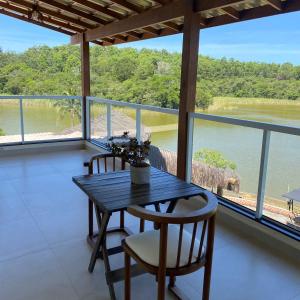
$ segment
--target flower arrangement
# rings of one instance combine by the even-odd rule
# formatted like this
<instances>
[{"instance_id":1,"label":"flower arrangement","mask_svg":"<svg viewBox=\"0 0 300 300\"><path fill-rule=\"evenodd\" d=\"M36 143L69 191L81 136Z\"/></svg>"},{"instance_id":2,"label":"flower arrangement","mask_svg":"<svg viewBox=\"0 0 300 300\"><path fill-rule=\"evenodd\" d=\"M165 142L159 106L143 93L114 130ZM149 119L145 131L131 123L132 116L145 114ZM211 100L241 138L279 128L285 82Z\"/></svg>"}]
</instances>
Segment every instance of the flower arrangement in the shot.
<instances>
[{"instance_id":1,"label":"flower arrangement","mask_svg":"<svg viewBox=\"0 0 300 300\"><path fill-rule=\"evenodd\" d=\"M139 142L138 141L135 137L129 137L128 132L124 132L123 137L122 135L123 139L124 137L128 138L128 142L120 144L113 142L112 142L110 146L112 153L116 156L122 157L124 160L128 162L131 166L140 168L143 167L148 167L149 165L148 157L149 155L151 142L149 139L145 141Z\"/></svg>"}]
</instances>

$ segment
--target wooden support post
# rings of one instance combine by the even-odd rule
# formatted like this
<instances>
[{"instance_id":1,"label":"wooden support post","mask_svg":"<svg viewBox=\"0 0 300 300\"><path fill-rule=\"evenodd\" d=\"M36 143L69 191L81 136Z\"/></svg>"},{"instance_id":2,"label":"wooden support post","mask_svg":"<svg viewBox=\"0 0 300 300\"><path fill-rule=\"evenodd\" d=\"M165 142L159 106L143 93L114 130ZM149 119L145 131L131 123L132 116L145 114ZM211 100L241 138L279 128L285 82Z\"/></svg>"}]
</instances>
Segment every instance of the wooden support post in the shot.
<instances>
[{"instance_id":1,"label":"wooden support post","mask_svg":"<svg viewBox=\"0 0 300 300\"><path fill-rule=\"evenodd\" d=\"M83 126L83 135L84 139L87 139L87 112L88 114L87 107L87 102L86 97L91 95L90 94L90 63L89 46L89 42L87 42L86 43L84 34L81 34L81 39L80 43L81 47L81 72L82 94L82 110L83 114L82 118Z\"/></svg>"},{"instance_id":2,"label":"wooden support post","mask_svg":"<svg viewBox=\"0 0 300 300\"><path fill-rule=\"evenodd\" d=\"M177 176L181 179L185 180L187 175L186 172L188 145L188 112L194 112L195 108L196 87L197 77L198 56L199 46L199 17L193 10L193 0L188 0L189 4L186 7L184 18L183 40L182 55L181 77L180 98L179 109L178 132L177 171Z\"/></svg>"}]
</instances>

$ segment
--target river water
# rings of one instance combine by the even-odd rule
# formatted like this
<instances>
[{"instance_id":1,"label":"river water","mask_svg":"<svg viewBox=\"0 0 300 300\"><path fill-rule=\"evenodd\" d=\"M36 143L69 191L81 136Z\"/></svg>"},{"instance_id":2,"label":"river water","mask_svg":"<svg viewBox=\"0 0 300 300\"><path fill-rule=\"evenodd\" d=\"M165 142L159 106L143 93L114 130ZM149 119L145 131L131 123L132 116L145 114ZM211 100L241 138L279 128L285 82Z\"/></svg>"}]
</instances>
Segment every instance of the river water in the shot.
<instances>
[{"instance_id":1,"label":"river water","mask_svg":"<svg viewBox=\"0 0 300 300\"><path fill-rule=\"evenodd\" d=\"M197 120L195 124L194 137L194 152L200 149L205 148L217 150L223 153L225 157L235 162L237 166L237 172L241 179L241 190L244 192L257 193L259 168L262 136L262 131L243 127L230 125L207 121ZM283 134L272 133L271 138L269 162L267 181L267 196L279 198L283 193L296 188L300 188L300 137ZM300 106L296 106L247 104L248 105L235 105L224 109L214 110L212 114L284 125L300 127ZM45 132L49 131L60 132L72 126L71 117L67 114L59 115L54 107L41 105L35 106L24 106L25 133ZM172 151L177 151L177 117L155 112L142 111L142 123L153 130L151 138L153 144ZM19 107L15 104L1 104L0 109L0 126L7 135L19 134L20 130L19 113ZM134 118L135 114L133 110L129 110L125 113ZM79 120L73 122L78 125Z\"/></svg>"}]
</instances>

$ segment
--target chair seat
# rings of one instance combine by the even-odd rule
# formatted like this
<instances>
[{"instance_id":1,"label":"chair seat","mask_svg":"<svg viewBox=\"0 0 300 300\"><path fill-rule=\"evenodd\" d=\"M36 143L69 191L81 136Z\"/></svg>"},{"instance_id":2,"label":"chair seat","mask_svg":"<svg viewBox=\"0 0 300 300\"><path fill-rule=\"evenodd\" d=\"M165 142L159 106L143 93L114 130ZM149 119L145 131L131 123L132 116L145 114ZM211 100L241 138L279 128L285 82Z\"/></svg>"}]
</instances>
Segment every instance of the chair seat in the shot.
<instances>
[{"instance_id":1,"label":"chair seat","mask_svg":"<svg viewBox=\"0 0 300 300\"><path fill-rule=\"evenodd\" d=\"M150 265L158 267L159 265L159 254L160 230L152 230L127 237L125 240L127 245L139 258ZM180 227L172 224L168 226L167 258L166 268L175 268L177 263L178 244ZM192 236L187 230L183 230L182 244L181 251L181 256L179 266L180 267L184 266L188 264L190 250L191 244ZM200 244L199 240L195 239L194 248L192 259L192 262L195 262L197 258Z\"/></svg>"},{"instance_id":2,"label":"chair seat","mask_svg":"<svg viewBox=\"0 0 300 300\"><path fill-rule=\"evenodd\" d=\"M186 213L201 209L202 208L207 204L204 198L200 196L194 196L196 197L191 197L188 199L179 199L177 203L173 212L176 213Z\"/></svg>"}]
</instances>

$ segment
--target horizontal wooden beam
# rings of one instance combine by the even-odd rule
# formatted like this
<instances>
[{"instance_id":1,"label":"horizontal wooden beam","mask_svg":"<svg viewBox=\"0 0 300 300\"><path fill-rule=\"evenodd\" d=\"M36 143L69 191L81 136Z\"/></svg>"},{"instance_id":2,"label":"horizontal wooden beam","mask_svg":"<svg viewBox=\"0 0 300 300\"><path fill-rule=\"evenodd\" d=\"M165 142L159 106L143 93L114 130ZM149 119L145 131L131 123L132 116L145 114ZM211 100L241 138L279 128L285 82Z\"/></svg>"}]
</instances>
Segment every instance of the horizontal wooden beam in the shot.
<instances>
[{"instance_id":1,"label":"horizontal wooden beam","mask_svg":"<svg viewBox=\"0 0 300 300\"><path fill-rule=\"evenodd\" d=\"M158 8L148 10L144 12L134 16L129 17L120 21L111 23L105 26L95 28L86 32L86 41L92 41L97 39L101 39L108 36L112 36L116 34L120 34L140 28L147 27L159 23L168 21L183 16L184 4L182 1L177 1ZM76 37L70 41L73 43L76 41Z\"/></svg>"}]
</instances>

